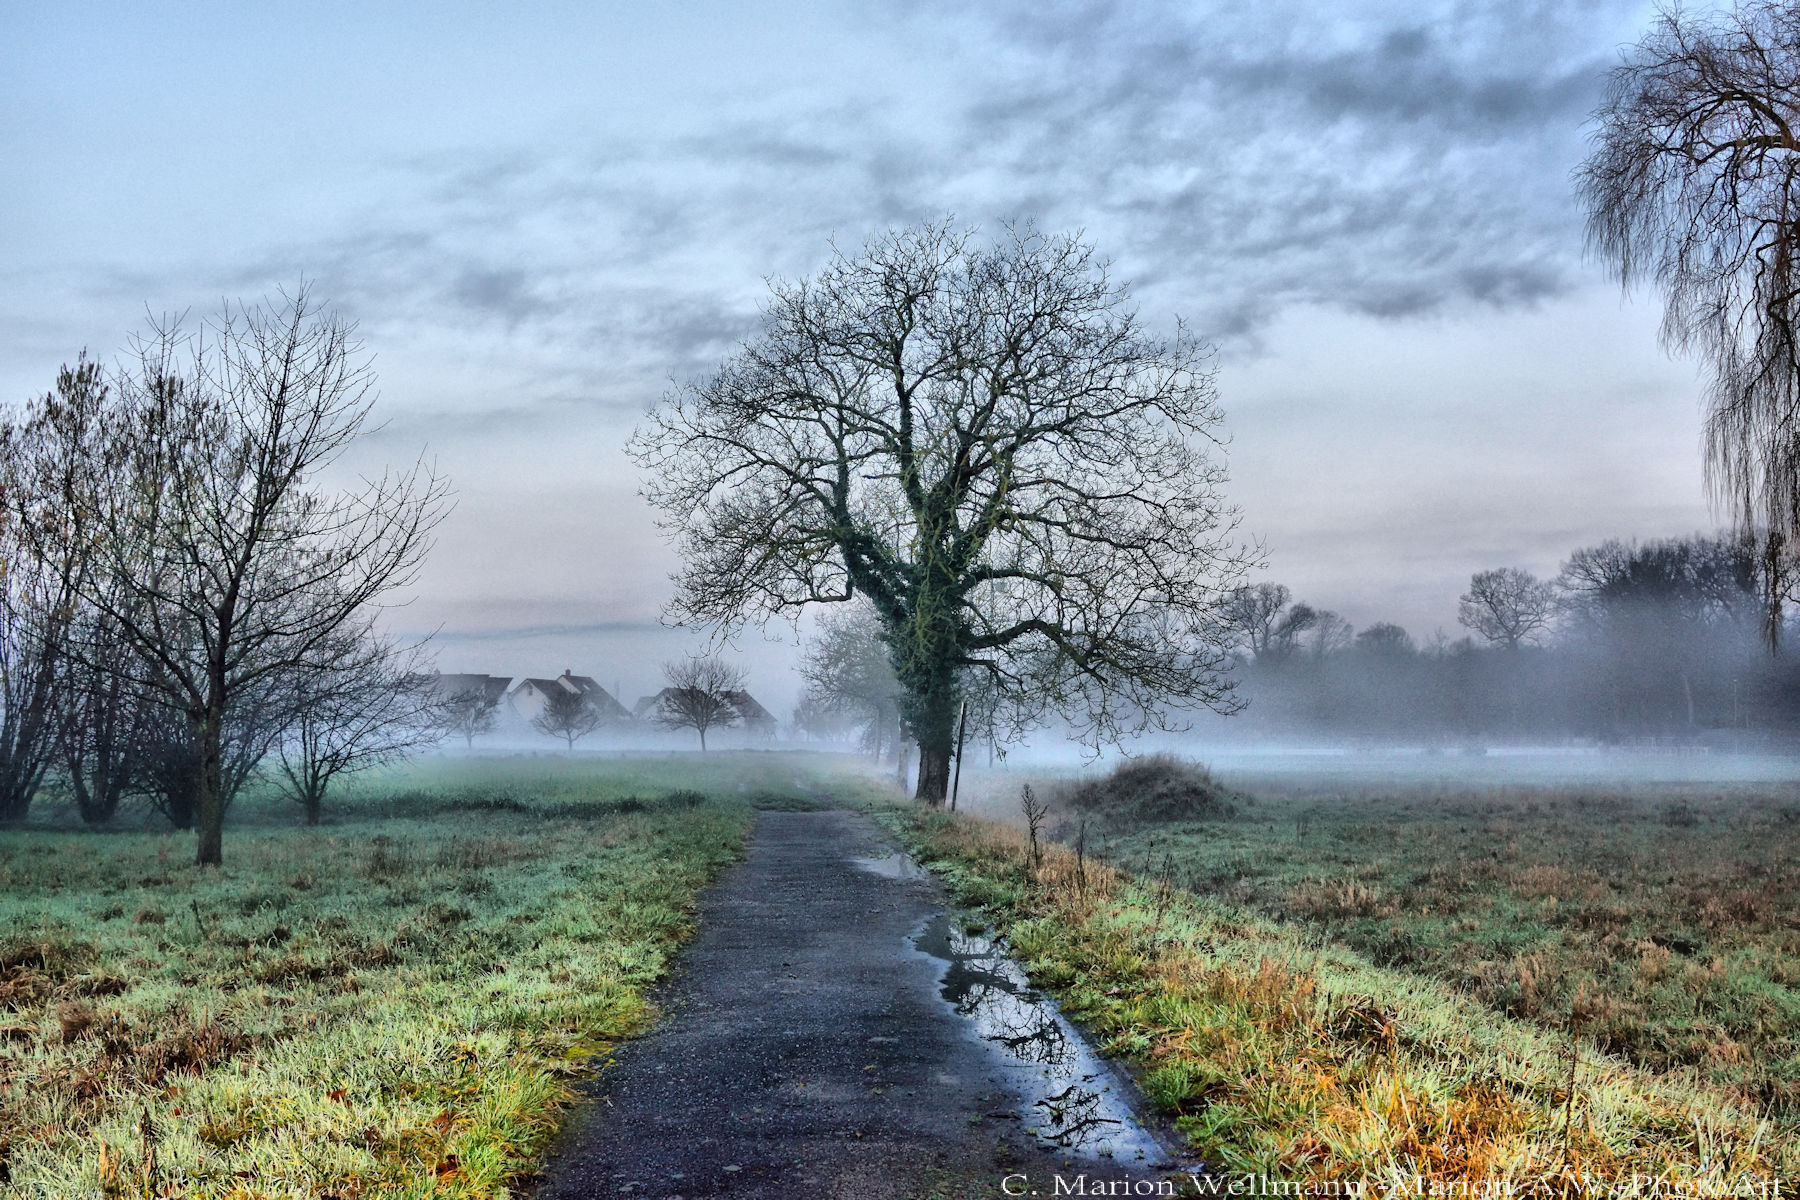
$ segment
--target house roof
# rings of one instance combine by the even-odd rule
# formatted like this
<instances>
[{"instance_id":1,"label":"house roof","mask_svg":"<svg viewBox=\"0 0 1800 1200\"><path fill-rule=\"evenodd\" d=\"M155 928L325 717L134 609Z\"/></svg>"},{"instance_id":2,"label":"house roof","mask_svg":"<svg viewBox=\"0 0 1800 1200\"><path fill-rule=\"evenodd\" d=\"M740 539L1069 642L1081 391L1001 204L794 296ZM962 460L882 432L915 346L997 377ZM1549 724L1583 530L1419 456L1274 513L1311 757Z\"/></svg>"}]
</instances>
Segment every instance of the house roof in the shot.
<instances>
[{"instance_id":1,"label":"house roof","mask_svg":"<svg viewBox=\"0 0 1800 1200\"><path fill-rule=\"evenodd\" d=\"M615 720L630 720L633 714L592 678L565 674L555 679L527 677L514 690L514 695L529 687L547 697L558 692L580 694L604 718Z\"/></svg>"},{"instance_id":2,"label":"house roof","mask_svg":"<svg viewBox=\"0 0 1800 1200\"><path fill-rule=\"evenodd\" d=\"M478 693L487 705L493 706L506 694L510 678L476 673L441 673L435 676L434 685L439 696L447 698L470 692Z\"/></svg>"},{"instance_id":3,"label":"house roof","mask_svg":"<svg viewBox=\"0 0 1800 1200\"><path fill-rule=\"evenodd\" d=\"M747 724L768 722L773 723L777 719L745 690L740 689L726 692L724 696Z\"/></svg>"}]
</instances>

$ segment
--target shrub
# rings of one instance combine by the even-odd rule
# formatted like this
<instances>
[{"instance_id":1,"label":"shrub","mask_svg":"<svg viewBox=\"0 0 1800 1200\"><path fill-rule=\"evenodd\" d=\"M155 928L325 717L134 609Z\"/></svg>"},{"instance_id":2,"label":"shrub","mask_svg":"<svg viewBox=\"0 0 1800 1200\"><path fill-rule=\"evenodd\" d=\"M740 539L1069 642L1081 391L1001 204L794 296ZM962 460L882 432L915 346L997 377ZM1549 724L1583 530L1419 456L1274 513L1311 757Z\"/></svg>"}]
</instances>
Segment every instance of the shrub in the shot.
<instances>
[{"instance_id":1,"label":"shrub","mask_svg":"<svg viewBox=\"0 0 1800 1200\"><path fill-rule=\"evenodd\" d=\"M1077 782L1063 787L1056 797L1063 806L1099 817L1111 825L1119 827L1222 819L1234 816L1241 797L1215 780L1204 766L1163 753L1124 761L1104 777Z\"/></svg>"}]
</instances>

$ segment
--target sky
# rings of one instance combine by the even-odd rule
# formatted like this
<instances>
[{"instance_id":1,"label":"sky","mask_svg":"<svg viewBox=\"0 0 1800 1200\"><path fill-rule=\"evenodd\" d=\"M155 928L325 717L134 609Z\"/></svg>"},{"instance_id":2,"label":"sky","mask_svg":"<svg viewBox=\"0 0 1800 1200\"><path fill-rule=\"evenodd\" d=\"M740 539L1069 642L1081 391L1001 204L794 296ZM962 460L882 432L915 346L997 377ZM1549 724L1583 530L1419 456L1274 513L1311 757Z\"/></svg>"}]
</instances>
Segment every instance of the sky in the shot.
<instances>
[{"instance_id":1,"label":"sky","mask_svg":"<svg viewBox=\"0 0 1800 1200\"><path fill-rule=\"evenodd\" d=\"M443 669L540 676L570 667L635 696L659 686L657 664L702 643L659 622L675 564L621 445L671 383L705 374L754 331L769 279L803 277L876 231L947 215L990 231L1012 219L1083 234L1128 282L1148 326L1171 333L1178 318L1215 344L1233 501L1267 557L1266 577L1351 620L1458 636L1457 599L1473 571L1511 565L1550 575L1573 548L1606 538L1676 536L1714 525L1701 479L1699 375L1658 347L1659 297L1626 296L1583 251L1581 213L1570 187L1608 71L1654 16L1646 3L918 3L106 4L0 2L0 401L41 393L80 349L108 358L156 313L205 313L304 282L358 325L377 366L383 427L355 450L360 470L429 455L454 486L458 503L396 628L431 635ZM739 639L753 689L780 713L793 704L791 629Z\"/></svg>"}]
</instances>

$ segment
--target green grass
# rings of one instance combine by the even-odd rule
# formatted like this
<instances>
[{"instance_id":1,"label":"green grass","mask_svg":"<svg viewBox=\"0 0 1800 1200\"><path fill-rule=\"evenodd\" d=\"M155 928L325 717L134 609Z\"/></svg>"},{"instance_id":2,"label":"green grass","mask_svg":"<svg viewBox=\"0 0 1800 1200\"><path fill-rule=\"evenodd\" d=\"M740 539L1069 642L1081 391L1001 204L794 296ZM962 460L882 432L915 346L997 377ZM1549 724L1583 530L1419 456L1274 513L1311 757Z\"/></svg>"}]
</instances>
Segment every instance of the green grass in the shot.
<instances>
[{"instance_id":1,"label":"green grass","mask_svg":"<svg viewBox=\"0 0 1800 1200\"><path fill-rule=\"evenodd\" d=\"M17 829L0 833L0 1189L17 1196L370 1197L507 1195L538 1164L579 1075L605 1066L610 1048L654 1019L645 992L691 929L694 894L739 854L753 806L813 804L804 763L782 755L718 755L674 761L535 758L436 762L361 780L317 830L292 827L293 814L270 798L250 796L233 815L222 871L191 867L192 835Z\"/></svg>"},{"instance_id":2,"label":"green grass","mask_svg":"<svg viewBox=\"0 0 1800 1200\"><path fill-rule=\"evenodd\" d=\"M1325 780L1305 786L1272 779L1249 782L1255 802L1229 821L1146 828L1101 844L1112 862L1169 871L1184 888L1312 930L1320 939L1347 945L1379 965L1425 975L1508 1015L1560 1029L1575 1015L1585 1038L1638 1064L1725 1088L1748 1104L1800 1119L1800 874L1800 796L1790 789L1659 786L1626 789L1414 786L1351 790Z\"/></svg>"},{"instance_id":3,"label":"green grass","mask_svg":"<svg viewBox=\"0 0 1800 1200\"><path fill-rule=\"evenodd\" d=\"M1118 869L1052 844L1039 870L1027 867L1025 838L1014 829L901 804L881 810L881 817L1008 937L1034 977L1100 1038L1106 1049L1135 1061L1148 1095L1173 1115L1199 1155L1216 1166L1284 1178L1367 1180L1379 1187L1409 1181L1505 1183L1519 1190L1578 1193L1586 1180L1620 1181L1639 1175L1678 1180L1754 1182L1800 1176L1800 1124L1732 1083L1702 1072L1632 1063L1581 1037L1512 1016L1417 965L1383 963L1334 939L1329 928L1258 913L1248 895L1203 894L1183 885L1164 864L1211 855L1253 869L1263 848L1254 832L1222 822L1110 845ZM1403 828L1392 827L1383 836L1338 843L1338 868L1354 868L1382 854L1407 855ZM1294 835L1278 819L1261 830L1266 839Z\"/></svg>"}]
</instances>

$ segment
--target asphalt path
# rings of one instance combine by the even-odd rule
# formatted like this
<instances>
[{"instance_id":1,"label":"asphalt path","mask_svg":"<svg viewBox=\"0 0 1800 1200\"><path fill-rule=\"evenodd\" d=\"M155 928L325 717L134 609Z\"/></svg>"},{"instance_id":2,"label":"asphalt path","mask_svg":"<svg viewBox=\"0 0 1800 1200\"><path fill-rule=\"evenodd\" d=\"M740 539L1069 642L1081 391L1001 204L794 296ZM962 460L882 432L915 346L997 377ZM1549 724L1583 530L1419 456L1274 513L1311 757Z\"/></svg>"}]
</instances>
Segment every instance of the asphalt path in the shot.
<instances>
[{"instance_id":1,"label":"asphalt path","mask_svg":"<svg viewBox=\"0 0 1800 1200\"><path fill-rule=\"evenodd\" d=\"M587 1200L591 1197L957 1197L1066 1194L1084 1176L1089 1195L1103 1182L1159 1178L1171 1165L1142 1150L1103 1157L1046 1143L1032 1114L1047 1111L993 1037L948 998L946 960L919 949L923 929L945 926L946 901L935 879L904 866L891 845L866 817L843 811L761 813L745 862L731 868L701 902L699 932L662 997L665 1017L654 1032L620 1048L615 1063L588 1086L593 1102L571 1122L535 1200ZM1111 1096L1117 1079L1094 1082Z\"/></svg>"}]
</instances>

